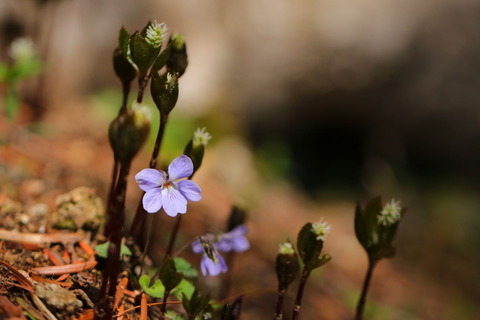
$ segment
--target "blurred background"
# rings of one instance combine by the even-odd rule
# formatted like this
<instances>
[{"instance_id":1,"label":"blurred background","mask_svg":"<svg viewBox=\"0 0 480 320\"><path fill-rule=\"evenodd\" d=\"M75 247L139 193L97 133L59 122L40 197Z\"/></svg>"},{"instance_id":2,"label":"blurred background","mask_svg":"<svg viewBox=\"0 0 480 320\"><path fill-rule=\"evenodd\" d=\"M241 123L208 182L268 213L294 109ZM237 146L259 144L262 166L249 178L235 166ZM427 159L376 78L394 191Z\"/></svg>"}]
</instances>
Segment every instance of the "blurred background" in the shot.
<instances>
[{"instance_id":1,"label":"blurred background","mask_svg":"<svg viewBox=\"0 0 480 320\"><path fill-rule=\"evenodd\" d=\"M316 0L284 1L262 0L227 1L215 0L154 1L4 0L0 2L0 61L9 62L9 46L16 37L32 38L42 64L40 74L23 82L16 89L22 100L16 120L0 119L1 142L2 154L2 176L19 183L28 175L43 179L45 192L85 184L95 187L105 197L112 161L105 130L121 103L120 83L114 76L111 59L121 25L131 32L142 28L148 20L166 21L169 30L185 33L190 65L180 81L180 97L167 131L163 161L177 157L197 126L205 126L214 137L198 179L204 190L205 203L193 207L202 212L192 232L222 228L231 204L241 200L250 208L249 223L253 248L235 268L241 280L234 292L262 287L267 278L270 287L276 287L272 266L278 242L294 238L303 223L325 217L334 227L324 249L335 258L316 275L306 294L305 319L349 319L353 313L367 260L353 233L354 206L380 194L387 200L397 198L409 209L396 237L397 257L380 263L375 273L369 303L369 319L477 319L480 312L480 147L480 72L480 1L471 0L370 0L332 1ZM268 319L265 300L273 306L273 293L257 293L245 299L245 318ZM135 163L135 171L144 167L149 157L151 143ZM138 199L138 190L131 190L132 208ZM258 263L253 276L249 266Z\"/></svg>"}]
</instances>

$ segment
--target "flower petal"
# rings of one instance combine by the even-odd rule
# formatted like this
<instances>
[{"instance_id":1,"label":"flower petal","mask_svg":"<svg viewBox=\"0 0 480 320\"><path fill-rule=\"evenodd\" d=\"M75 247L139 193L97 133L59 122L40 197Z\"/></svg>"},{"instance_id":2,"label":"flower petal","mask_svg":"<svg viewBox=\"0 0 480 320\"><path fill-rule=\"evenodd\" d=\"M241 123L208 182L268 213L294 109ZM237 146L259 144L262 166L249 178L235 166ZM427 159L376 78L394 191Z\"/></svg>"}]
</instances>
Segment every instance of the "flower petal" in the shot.
<instances>
[{"instance_id":1,"label":"flower petal","mask_svg":"<svg viewBox=\"0 0 480 320\"><path fill-rule=\"evenodd\" d=\"M201 239L197 239L193 241L192 246L192 251L197 254L204 252L204 249L202 244L200 240Z\"/></svg>"},{"instance_id":2,"label":"flower petal","mask_svg":"<svg viewBox=\"0 0 480 320\"><path fill-rule=\"evenodd\" d=\"M144 169L135 175L135 179L141 189L146 192L154 188L160 187L162 185L166 182L166 174L164 171L160 171L155 169Z\"/></svg>"},{"instance_id":3,"label":"flower petal","mask_svg":"<svg viewBox=\"0 0 480 320\"><path fill-rule=\"evenodd\" d=\"M200 187L194 182L190 180L183 180L177 183L178 187L178 188L181 193L187 200L192 201L198 201L202 199L202 196Z\"/></svg>"},{"instance_id":4,"label":"flower petal","mask_svg":"<svg viewBox=\"0 0 480 320\"><path fill-rule=\"evenodd\" d=\"M161 209L162 205L162 196L161 189L157 188L147 190L142 200L144 209L149 213L153 213L157 212Z\"/></svg>"},{"instance_id":5,"label":"flower petal","mask_svg":"<svg viewBox=\"0 0 480 320\"><path fill-rule=\"evenodd\" d=\"M174 217L179 213L186 213L187 205L187 201L183 195L177 190L172 186L168 187L163 187L161 192L162 196L163 207L167 215Z\"/></svg>"},{"instance_id":6,"label":"flower petal","mask_svg":"<svg viewBox=\"0 0 480 320\"><path fill-rule=\"evenodd\" d=\"M193 163L191 159L187 156L185 154L174 159L169 166L168 171L169 176L169 180L172 181L180 179L189 177L193 172Z\"/></svg>"},{"instance_id":7,"label":"flower petal","mask_svg":"<svg viewBox=\"0 0 480 320\"><path fill-rule=\"evenodd\" d=\"M242 252L247 250L251 247L247 238L243 236L239 236L241 237L237 237L232 240L233 247L233 251L238 252Z\"/></svg>"},{"instance_id":8,"label":"flower petal","mask_svg":"<svg viewBox=\"0 0 480 320\"><path fill-rule=\"evenodd\" d=\"M216 276L227 271L229 269L228 268L222 256L218 255L218 262L217 264L212 260L205 254L202 258L200 268L201 266L201 271L204 276L210 275L211 276Z\"/></svg>"}]
</instances>

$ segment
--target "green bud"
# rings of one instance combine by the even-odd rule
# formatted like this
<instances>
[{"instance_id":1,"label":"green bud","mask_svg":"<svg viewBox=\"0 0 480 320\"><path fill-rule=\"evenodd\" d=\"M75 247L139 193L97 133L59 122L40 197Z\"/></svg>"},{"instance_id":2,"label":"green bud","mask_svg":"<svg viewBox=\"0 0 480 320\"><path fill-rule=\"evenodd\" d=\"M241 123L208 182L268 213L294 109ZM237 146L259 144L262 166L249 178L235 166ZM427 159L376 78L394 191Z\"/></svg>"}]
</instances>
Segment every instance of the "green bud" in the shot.
<instances>
[{"instance_id":1,"label":"green bud","mask_svg":"<svg viewBox=\"0 0 480 320\"><path fill-rule=\"evenodd\" d=\"M275 268L278 280L278 290L281 291L287 290L288 287L293 281L297 276L299 272L299 264L297 255L295 251L291 242L288 241L280 245L278 254L276 258Z\"/></svg>"},{"instance_id":2,"label":"green bud","mask_svg":"<svg viewBox=\"0 0 480 320\"><path fill-rule=\"evenodd\" d=\"M194 170L192 176L201 166L204 155L205 146L207 145L209 140L211 139L211 135L207 132L205 128L197 128L194 133L194 135L185 148L184 153L186 155L192 160L194 166Z\"/></svg>"},{"instance_id":3,"label":"green bud","mask_svg":"<svg viewBox=\"0 0 480 320\"><path fill-rule=\"evenodd\" d=\"M114 51L113 56L113 60L114 70L119 79L121 80L122 84L127 85L131 83L136 76L136 70L126 58L122 53L121 49L117 47Z\"/></svg>"},{"instance_id":4,"label":"green bud","mask_svg":"<svg viewBox=\"0 0 480 320\"><path fill-rule=\"evenodd\" d=\"M154 74L151 81L151 95L157 107L162 115L168 115L175 106L178 99L179 92L178 87L178 78L173 74L168 71L161 75Z\"/></svg>"},{"instance_id":5,"label":"green bud","mask_svg":"<svg viewBox=\"0 0 480 320\"><path fill-rule=\"evenodd\" d=\"M176 33L171 35L169 40L169 44L171 44L171 52L167 64L167 68L173 72L178 73L178 77L183 75L188 65L188 59L187 54L186 43L184 35Z\"/></svg>"},{"instance_id":6,"label":"green bud","mask_svg":"<svg viewBox=\"0 0 480 320\"><path fill-rule=\"evenodd\" d=\"M381 197L376 197L368 202L364 209L358 203L355 212L355 220L354 224L356 237L367 253L370 260L377 261L383 258L387 258L391 257L395 254L395 250L392 244L399 222L406 209L401 209L399 201L392 200L383 207Z\"/></svg>"},{"instance_id":7,"label":"green bud","mask_svg":"<svg viewBox=\"0 0 480 320\"><path fill-rule=\"evenodd\" d=\"M325 262L326 256L319 256L323 248L323 240L327 233L318 233L318 225L328 225L320 219L320 222L316 224L309 223L305 224L301 230L298 235L297 242L297 246L299 254L304 264L305 269L312 270L319 267L330 260L328 258Z\"/></svg>"},{"instance_id":8,"label":"green bud","mask_svg":"<svg viewBox=\"0 0 480 320\"><path fill-rule=\"evenodd\" d=\"M136 105L131 109L127 109L126 112L120 114L110 123L108 134L111 147L114 153L115 158L123 164L129 163L138 152L145 142L148 136L150 127L148 108L140 105Z\"/></svg>"}]
</instances>

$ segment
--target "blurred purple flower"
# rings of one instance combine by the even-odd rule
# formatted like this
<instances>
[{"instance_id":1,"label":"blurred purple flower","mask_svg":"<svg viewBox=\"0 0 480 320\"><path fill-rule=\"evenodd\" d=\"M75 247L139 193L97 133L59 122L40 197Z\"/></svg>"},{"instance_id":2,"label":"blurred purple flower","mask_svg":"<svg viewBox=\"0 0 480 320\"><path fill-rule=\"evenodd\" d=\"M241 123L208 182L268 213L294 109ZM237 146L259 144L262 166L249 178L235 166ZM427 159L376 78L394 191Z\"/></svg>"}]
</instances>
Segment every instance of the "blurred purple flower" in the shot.
<instances>
[{"instance_id":1,"label":"blurred purple flower","mask_svg":"<svg viewBox=\"0 0 480 320\"><path fill-rule=\"evenodd\" d=\"M201 271L204 276L216 276L222 273L227 273L228 267L223 257L218 253L217 249L213 243L209 239L208 241L208 236L204 236L199 239L196 239L192 244L192 249L196 254L203 253L203 255L200 263L200 267Z\"/></svg>"},{"instance_id":2,"label":"blurred purple flower","mask_svg":"<svg viewBox=\"0 0 480 320\"><path fill-rule=\"evenodd\" d=\"M223 234L220 238L215 244L216 248L221 251L226 252L233 251L238 252L242 252L248 250L250 246L248 239L245 236L249 229L244 225L242 224L237 226L227 233Z\"/></svg>"},{"instance_id":3,"label":"blurred purple flower","mask_svg":"<svg viewBox=\"0 0 480 320\"><path fill-rule=\"evenodd\" d=\"M192 161L188 156L182 155L173 160L169 166L168 170L168 174L162 170L150 169L144 169L135 175L135 179L139 186L145 193L143 199L143 206L146 211L150 213L154 213L159 211L163 207L167 215L174 217L179 213L184 214L187 209L187 201L197 201L201 200L202 196L200 187L193 181L185 179L192 175L193 171L193 165Z\"/></svg>"}]
</instances>

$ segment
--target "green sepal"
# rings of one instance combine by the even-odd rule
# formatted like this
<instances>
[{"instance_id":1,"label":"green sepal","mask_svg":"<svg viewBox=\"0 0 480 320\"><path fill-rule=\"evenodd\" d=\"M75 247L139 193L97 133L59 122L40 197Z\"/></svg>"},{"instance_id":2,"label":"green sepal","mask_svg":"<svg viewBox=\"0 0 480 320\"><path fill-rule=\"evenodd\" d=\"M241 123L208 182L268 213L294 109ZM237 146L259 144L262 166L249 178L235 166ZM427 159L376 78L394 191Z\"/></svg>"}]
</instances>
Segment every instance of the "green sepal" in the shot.
<instances>
[{"instance_id":1,"label":"green sepal","mask_svg":"<svg viewBox=\"0 0 480 320\"><path fill-rule=\"evenodd\" d=\"M193 139L191 139L184 149L184 154L188 156L192 161L194 168L193 172L191 176L199 169L202 163L204 155L205 147L202 143L201 145L194 147L193 144Z\"/></svg>"},{"instance_id":2,"label":"green sepal","mask_svg":"<svg viewBox=\"0 0 480 320\"><path fill-rule=\"evenodd\" d=\"M119 31L118 40L118 44L122 54L124 57L128 57L129 53L129 49L130 35L126 30L123 25Z\"/></svg>"},{"instance_id":3,"label":"green sepal","mask_svg":"<svg viewBox=\"0 0 480 320\"><path fill-rule=\"evenodd\" d=\"M166 72L161 75L154 74L151 81L151 95L158 109L162 115L168 115L172 110L175 106L178 99L179 92L178 85L178 80L175 74L173 74Z\"/></svg>"},{"instance_id":4,"label":"green sepal","mask_svg":"<svg viewBox=\"0 0 480 320\"><path fill-rule=\"evenodd\" d=\"M162 282L165 287L165 290L169 292L171 291L179 284L183 277L183 273L177 272L175 265L175 264L172 258L167 258L165 262L163 264L160 270L159 274L159 278Z\"/></svg>"},{"instance_id":5,"label":"green sepal","mask_svg":"<svg viewBox=\"0 0 480 320\"><path fill-rule=\"evenodd\" d=\"M241 311L243 296L238 296L240 297L236 298L232 304L225 304L222 310L221 317L220 315L220 320L239 320Z\"/></svg>"},{"instance_id":6,"label":"green sepal","mask_svg":"<svg viewBox=\"0 0 480 320\"><path fill-rule=\"evenodd\" d=\"M320 254L323 248L323 240L317 239L317 235L313 232L312 227L312 223L306 223L300 231L297 238L297 245L298 253L304 264L306 269L312 270L318 266Z\"/></svg>"},{"instance_id":7,"label":"green sepal","mask_svg":"<svg viewBox=\"0 0 480 320\"><path fill-rule=\"evenodd\" d=\"M160 52L160 53L153 64L151 71L152 74L157 72L166 65L170 55L171 49L171 44L169 43L165 48L164 50Z\"/></svg>"},{"instance_id":8,"label":"green sepal","mask_svg":"<svg viewBox=\"0 0 480 320\"><path fill-rule=\"evenodd\" d=\"M182 302L183 302L183 306L188 315L188 319L190 320L194 320L197 315L204 311L207 307L209 303L210 299L210 295L208 293L206 296L202 296L202 295L196 288L189 299L186 295L183 295Z\"/></svg>"},{"instance_id":9,"label":"green sepal","mask_svg":"<svg viewBox=\"0 0 480 320\"><path fill-rule=\"evenodd\" d=\"M143 291L148 295L155 298L163 298L165 294L165 286L163 285L161 280L157 279L154 283L154 284L150 286L150 277L147 275L142 275L139 279L139 283Z\"/></svg>"},{"instance_id":10,"label":"green sepal","mask_svg":"<svg viewBox=\"0 0 480 320\"><path fill-rule=\"evenodd\" d=\"M138 31L131 35L129 44L131 57L132 60L138 68L140 74L145 75L157 57L160 50L160 48L154 48L146 42L145 38L140 35Z\"/></svg>"}]
</instances>

